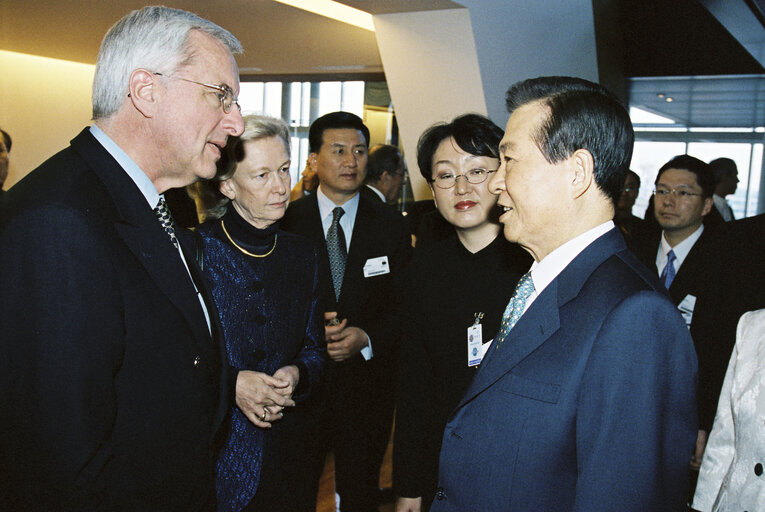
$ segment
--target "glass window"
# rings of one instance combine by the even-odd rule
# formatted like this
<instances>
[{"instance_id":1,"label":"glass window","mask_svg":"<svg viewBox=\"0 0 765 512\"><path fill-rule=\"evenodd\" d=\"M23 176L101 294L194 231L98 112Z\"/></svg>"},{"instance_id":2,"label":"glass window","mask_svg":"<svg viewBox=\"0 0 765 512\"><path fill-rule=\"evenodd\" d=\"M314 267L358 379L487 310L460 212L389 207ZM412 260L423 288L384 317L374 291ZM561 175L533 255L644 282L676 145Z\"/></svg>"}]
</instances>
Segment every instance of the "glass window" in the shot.
<instances>
[{"instance_id":1,"label":"glass window","mask_svg":"<svg viewBox=\"0 0 765 512\"><path fill-rule=\"evenodd\" d=\"M685 153L686 143L680 142L635 141L633 155L630 168L640 176L641 182L639 194L633 207L633 214L643 219L653 190L654 183L659 168L673 157Z\"/></svg>"},{"instance_id":2,"label":"glass window","mask_svg":"<svg viewBox=\"0 0 765 512\"><path fill-rule=\"evenodd\" d=\"M726 197L736 218L742 218L746 216L747 191L747 183L750 183L750 168L752 152L752 145L747 143L694 142L688 144L688 154L707 162L722 157L730 158L735 161L738 169L738 177L740 182L735 193ZM759 179L755 188L759 189Z\"/></svg>"}]
</instances>

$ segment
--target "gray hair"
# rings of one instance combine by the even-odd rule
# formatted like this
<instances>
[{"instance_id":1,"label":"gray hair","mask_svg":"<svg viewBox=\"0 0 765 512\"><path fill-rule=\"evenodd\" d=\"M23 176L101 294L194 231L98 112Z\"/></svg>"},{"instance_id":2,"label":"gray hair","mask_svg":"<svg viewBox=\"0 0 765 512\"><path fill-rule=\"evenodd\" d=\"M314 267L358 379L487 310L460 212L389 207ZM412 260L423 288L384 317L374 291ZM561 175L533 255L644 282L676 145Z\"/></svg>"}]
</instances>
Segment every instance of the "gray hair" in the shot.
<instances>
[{"instance_id":1,"label":"gray hair","mask_svg":"<svg viewBox=\"0 0 765 512\"><path fill-rule=\"evenodd\" d=\"M204 218L221 218L226 212L230 200L219 191L219 183L233 177L238 164L246 157L244 147L246 142L273 137L278 137L283 141L289 155L291 147L289 129L284 120L264 115L248 115L243 117L244 123L244 130L241 136L235 137L230 137L221 158L218 162L216 175L209 181L199 182L192 186L191 193L202 207Z\"/></svg>"},{"instance_id":2,"label":"gray hair","mask_svg":"<svg viewBox=\"0 0 765 512\"><path fill-rule=\"evenodd\" d=\"M106 118L118 111L127 95L129 78L134 69L144 68L151 71L171 74L181 66L189 63L192 57L189 52L188 37L191 30L198 30L217 39L233 54L243 53L241 43L230 32L207 20L187 11L160 6L151 6L129 13L109 29L102 42L98 55L93 84L92 106L94 119Z\"/></svg>"}]
</instances>

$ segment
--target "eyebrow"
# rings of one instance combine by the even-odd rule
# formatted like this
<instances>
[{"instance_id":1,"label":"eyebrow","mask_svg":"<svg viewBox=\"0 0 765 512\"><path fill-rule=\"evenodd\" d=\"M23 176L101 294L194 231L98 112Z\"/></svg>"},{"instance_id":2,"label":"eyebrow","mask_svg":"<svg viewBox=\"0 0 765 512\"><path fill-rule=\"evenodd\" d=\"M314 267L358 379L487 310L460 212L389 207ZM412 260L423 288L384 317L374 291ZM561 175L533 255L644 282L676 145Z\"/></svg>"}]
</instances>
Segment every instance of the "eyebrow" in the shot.
<instances>
[{"instance_id":1,"label":"eyebrow","mask_svg":"<svg viewBox=\"0 0 765 512\"><path fill-rule=\"evenodd\" d=\"M515 147L514 143L510 141L509 141L502 143L499 147L499 151L501 152L505 152L506 150L511 149Z\"/></svg>"}]
</instances>

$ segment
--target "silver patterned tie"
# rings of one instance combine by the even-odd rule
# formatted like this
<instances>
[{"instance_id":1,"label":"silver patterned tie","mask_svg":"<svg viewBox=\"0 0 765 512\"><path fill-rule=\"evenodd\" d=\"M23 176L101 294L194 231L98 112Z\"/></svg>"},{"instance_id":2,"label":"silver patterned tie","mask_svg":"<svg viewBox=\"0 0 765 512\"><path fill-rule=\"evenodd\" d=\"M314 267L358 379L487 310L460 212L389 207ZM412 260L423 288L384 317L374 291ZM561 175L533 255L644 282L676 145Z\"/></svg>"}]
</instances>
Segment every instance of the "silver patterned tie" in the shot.
<instances>
[{"instance_id":1,"label":"silver patterned tie","mask_svg":"<svg viewBox=\"0 0 765 512\"><path fill-rule=\"evenodd\" d=\"M344 274L347 255L346 241L343 230L339 223L344 211L341 207L335 207L333 211L333 217L332 222L326 236L326 240L329 259L336 299L339 300Z\"/></svg>"},{"instance_id":2,"label":"silver patterned tie","mask_svg":"<svg viewBox=\"0 0 765 512\"><path fill-rule=\"evenodd\" d=\"M160 197L159 203L154 209L154 211L163 228L168 235L176 250L179 246L175 231L175 225L164 197Z\"/></svg>"},{"instance_id":3,"label":"silver patterned tie","mask_svg":"<svg viewBox=\"0 0 765 512\"><path fill-rule=\"evenodd\" d=\"M496 349L498 349L514 326L520 318L524 310L526 302L535 289L530 272L526 272L521 278L517 284L513 294L504 312L499 334L497 336Z\"/></svg>"}]
</instances>

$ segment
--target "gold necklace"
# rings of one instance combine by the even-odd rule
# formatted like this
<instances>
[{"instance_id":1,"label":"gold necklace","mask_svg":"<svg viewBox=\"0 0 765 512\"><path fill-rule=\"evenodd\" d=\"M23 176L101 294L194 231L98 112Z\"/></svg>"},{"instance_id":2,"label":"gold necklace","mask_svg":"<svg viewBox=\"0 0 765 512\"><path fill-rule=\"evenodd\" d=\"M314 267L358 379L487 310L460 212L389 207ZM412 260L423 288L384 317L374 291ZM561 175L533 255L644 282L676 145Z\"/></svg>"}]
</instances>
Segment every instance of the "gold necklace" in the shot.
<instances>
[{"instance_id":1,"label":"gold necklace","mask_svg":"<svg viewBox=\"0 0 765 512\"><path fill-rule=\"evenodd\" d=\"M228 239L238 250L247 255L253 257L259 258L263 258L269 256L275 249L277 241L277 235L275 232L274 238L274 242L272 247L267 253L263 254L255 254L248 251L243 248L237 244L229 234L226 229L223 220L221 220L221 226L224 233Z\"/></svg>"}]
</instances>

